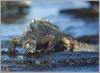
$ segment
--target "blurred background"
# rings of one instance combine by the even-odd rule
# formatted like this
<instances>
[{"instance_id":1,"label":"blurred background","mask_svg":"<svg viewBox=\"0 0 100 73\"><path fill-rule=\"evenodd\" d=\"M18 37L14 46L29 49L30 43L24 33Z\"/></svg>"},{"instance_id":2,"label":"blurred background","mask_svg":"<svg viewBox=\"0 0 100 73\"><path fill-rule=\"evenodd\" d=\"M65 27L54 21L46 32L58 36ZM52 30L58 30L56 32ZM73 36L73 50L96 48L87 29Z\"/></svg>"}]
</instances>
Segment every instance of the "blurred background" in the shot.
<instances>
[{"instance_id":1,"label":"blurred background","mask_svg":"<svg viewBox=\"0 0 100 73\"><path fill-rule=\"evenodd\" d=\"M98 13L99 2L97 1L67 1L53 2L47 1L41 2L37 1L2 1L1 4L1 18L2 26L1 24L2 35L3 39L5 37L17 35L21 35L24 30L32 20L33 19L36 17L43 17L49 19L51 21L60 28L60 30L66 33L67 34L69 34L74 37L77 38L77 37L86 36L94 38L97 37L99 30L99 24L98 19L99 11ZM79 40L81 39L80 37ZM89 41L89 38L88 39Z\"/></svg>"},{"instance_id":2,"label":"blurred background","mask_svg":"<svg viewBox=\"0 0 100 73\"><path fill-rule=\"evenodd\" d=\"M64 1L60 0L60 2L58 1L51 2L50 0L46 1L46 0L44 2L40 1L1 1L1 31L2 37L1 35L2 46L1 44L2 49L0 50L6 50L7 52L8 43L7 41L9 40L13 37L17 36L21 36L23 32L34 18L39 17L43 17L48 19L53 23L60 28L61 31L65 32L65 33L70 35L79 41L84 42L91 44L95 44L98 45L99 33L99 2L97 1ZM84 71L96 71L98 70L98 66L90 66L92 67L87 66L83 67L73 68L68 68L64 70L70 71L70 70L73 71L77 70ZM6 55L2 55L2 59L8 59L10 58ZM12 68L16 70L17 68ZM18 67L18 70L22 70L20 69ZM14 66L16 65L12 65L10 66ZM4 43L5 41L7 42L5 43ZM27 67L26 65L25 68ZM14 57L13 59L15 59ZM24 68L23 66L22 68ZM63 70L65 69L61 69Z\"/></svg>"}]
</instances>

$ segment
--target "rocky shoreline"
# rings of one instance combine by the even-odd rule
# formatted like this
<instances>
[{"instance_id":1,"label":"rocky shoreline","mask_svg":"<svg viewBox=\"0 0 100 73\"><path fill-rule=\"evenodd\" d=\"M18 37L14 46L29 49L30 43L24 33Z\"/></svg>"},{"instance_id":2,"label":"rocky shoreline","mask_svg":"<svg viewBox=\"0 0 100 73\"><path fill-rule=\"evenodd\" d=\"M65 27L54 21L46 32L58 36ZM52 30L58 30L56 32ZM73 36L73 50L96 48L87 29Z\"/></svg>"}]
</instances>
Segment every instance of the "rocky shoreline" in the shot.
<instances>
[{"instance_id":1,"label":"rocky shoreline","mask_svg":"<svg viewBox=\"0 0 100 73\"><path fill-rule=\"evenodd\" d=\"M94 20L92 21L98 20L99 13L97 8L97 11L96 9L88 8L79 8L77 9L65 9L58 11L62 14L68 14L72 15L76 18L80 18L84 20Z\"/></svg>"},{"instance_id":2,"label":"rocky shoreline","mask_svg":"<svg viewBox=\"0 0 100 73\"><path fill-rule=\"evenodd\" d=\"M13 60L5 60L1 62L2 66L7 63L8 64L20 64L25 65L23 64L35 66L40 66L44 68L48 67L63 66L82 66L86 65L84 66L89 65L98 65L99 63L99 53L95 52L90 53L86 52L54 52L56 53L43 54L37 55L33 55L29 57L24 55L15 56L19 59ZM59 55L59 59L58 57Z\"/></svg>"}]
</instances>

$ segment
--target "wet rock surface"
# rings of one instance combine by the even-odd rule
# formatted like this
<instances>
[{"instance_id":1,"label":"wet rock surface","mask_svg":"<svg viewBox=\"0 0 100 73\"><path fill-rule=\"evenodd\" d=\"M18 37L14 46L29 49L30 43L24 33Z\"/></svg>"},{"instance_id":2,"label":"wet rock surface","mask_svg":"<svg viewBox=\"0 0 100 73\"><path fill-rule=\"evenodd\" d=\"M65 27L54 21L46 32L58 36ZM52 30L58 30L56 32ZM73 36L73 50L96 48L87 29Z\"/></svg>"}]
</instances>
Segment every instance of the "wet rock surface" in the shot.
<instances>
[{"instance_id":1,"label":"wet rock surface","mask_svg":"<svg viewBox=\"0 0 100 73\"><path fill-rule=\"evenodd\" d=\"M40 54L28 55L29 56L23 55L16 54L18 55L11 57L9 57L9 60L6 60L2 61L2 69L4 68L3 65L4 64L5 66L6 62L9 67L9 64L15 64L26 65L30 65L34 67L32 68L41 67L41 70L48 68L52 68L60 66L64 66L62 67L67 66L81 66L92 65L96 65L100 62L98 62L99 58L98 57L99 53L95 52L90 53L86 52L54 52L56 53L52 53L42 54L44 53ZM17 58L15 59L10 59L14 57L15 57ZM9 68L9 69L13 69L11 68L13 67Z\"/></svg>"}]
</instances>

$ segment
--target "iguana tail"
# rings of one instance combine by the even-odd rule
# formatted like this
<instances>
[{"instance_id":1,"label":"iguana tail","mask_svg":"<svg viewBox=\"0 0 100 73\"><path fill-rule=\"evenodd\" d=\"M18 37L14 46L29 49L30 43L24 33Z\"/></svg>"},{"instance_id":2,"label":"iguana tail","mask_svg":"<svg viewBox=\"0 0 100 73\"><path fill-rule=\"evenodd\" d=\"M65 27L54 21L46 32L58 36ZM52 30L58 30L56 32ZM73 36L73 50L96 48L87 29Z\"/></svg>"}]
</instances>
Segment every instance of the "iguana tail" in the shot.
<instances>
[{"instance_id":1,"label":"iguana tail","mask_svg":"<svg viewBox=\"0 0 100 73\"><path fill-rule=\"evenodd\" d=\"M78 48L77 46L73 51L77 52L81 51L82 52L99 52L99 47L98 46L85 43L83 43L79 42Z\"/></svg>"}]
</instances>

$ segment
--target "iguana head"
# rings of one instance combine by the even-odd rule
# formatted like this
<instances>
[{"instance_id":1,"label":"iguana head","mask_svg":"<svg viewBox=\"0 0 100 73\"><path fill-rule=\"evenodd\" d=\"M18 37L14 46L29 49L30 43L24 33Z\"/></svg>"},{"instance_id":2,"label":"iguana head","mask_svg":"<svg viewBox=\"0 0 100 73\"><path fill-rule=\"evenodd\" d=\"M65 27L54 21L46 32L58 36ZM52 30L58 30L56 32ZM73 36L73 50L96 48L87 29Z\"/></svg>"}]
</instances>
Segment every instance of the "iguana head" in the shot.
<instances>
[{"instance_id":1,"label":"iguana head","mask_svg":"<svg viewBox=\"0 0 100 73\"><path fill-rule=\"evenodd\" d=\"M22 39L22 47L26 49L28 51L26 52L34 53L36 49L36 43L37 39L35 35L34 33L33 35L33 32L31 28L30 27L29 25L28 28L27 27L22 36L22 37L21 41Z\"/></svg>"},{"instance_id":2,"label":"iguana head","mask_svg":"<svg viewBox=\"0 0 100 73\"><path fill-rule=\"evenodd\" d=\"M36 42L32 40L28 40L27 43L26 41L23 47L27 49L27 52L31 53L35 53L36 49Z\"/></svg>"}]
</instances>

